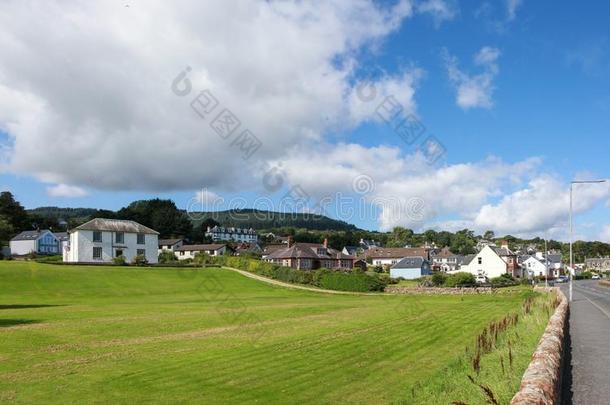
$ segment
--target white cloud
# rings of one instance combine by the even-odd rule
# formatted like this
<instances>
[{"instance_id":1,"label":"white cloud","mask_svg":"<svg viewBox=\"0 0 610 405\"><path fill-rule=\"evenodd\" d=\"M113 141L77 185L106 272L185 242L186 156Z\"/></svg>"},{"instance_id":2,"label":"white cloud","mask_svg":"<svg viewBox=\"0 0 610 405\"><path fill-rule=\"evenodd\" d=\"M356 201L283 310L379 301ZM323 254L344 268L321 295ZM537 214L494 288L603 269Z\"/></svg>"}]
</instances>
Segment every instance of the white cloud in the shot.
<instances>
[{"instance_id":1,"label":"white cloud","mask_svg":"<svg viewBox=\"0 0 610 405\"><path fill-rule=\"evenodd\" d=\"M610 243L610 225L605 225L602 230L599 236L599 240L606 243Z\"/></svg>"},{"instance_id":2,"label":"white cloud","mask_svg":"<svg viewBox=\"0 0 610 405\"><path fill-rule=\"evenodd\" d=\"M456 91L456 101L457 105L466 110L472 108L489 108L493 107L492 95L495 88L493 82L499 70L497 62L501 52L496 48L485 46L478 51L474 56L474 63L483 69L482 73L475 75L470 75L460 70L458 61L456 57L451 55L445 50L443 54L449 79Z\"/></svg>"},{"instance_id":3,"label":"white cloud","mask_svg":"<svg viewBox=\"0 0 610 405\"><path fill-rule=\"evenodd\" d=\"M398 148L383 146L368 148L353 144L341 144L330 148L321 148L305 152L301 150L290 155L283 164L289 183L301 186L311 197L322 198L326 196L334 197L338 191L345 194L353 193L353 180L365 174L374 183L366 197L367 203L375 205L380 209L379 223L380 229L387 230L399 225L420 229L441 215L452 215L467 220L473 226L475 216L482 206L488 203L489 199L502 193L502 189L522 184L523 180L537 169L541 162L537 157L511 164L496 158L490 158L477 163L458 164L435 168L427 164L423 156L417 153L404 156Z\"/></svg>"},{"instance_id":4,"label":"white cloud","mask_svg":"<svg viewBox=\"0 0 610 405\"><path fill-rule=\"evenodd\" d=\"M519 235L531 235L537 232L542 232L561 225L565 229L569 214L569 186L548 175L541 175L531 180L527 186L511 194L504 196L498 204L488 204L482 207L474 220L475 226L480 229L493 229L500 233L509 233ZM610 187L603 185L590 185L578 189L578 198L574 198L574 213L584 212L590 209L610 196Z\"/></svg>"},{"instance_id":5,"label":"white cloud","mask_svg":"<svg viewBox=\"0 0 610 405\"><path fill-rule=\"evenodd\" d=\"M507 20L510 21L514 20L516 18L516 14L517 10L520 6L522 4L522 0L506 0L507 16Z\"/></svg>"},{"instance_id":6,"label":"white cloud","mask_svg":"<svg viewBox=\"0 0 610 405\"><path fill-rule=\"evenodd\" d=\"M378 46L414 12L410 1L404 0L388 6L367 0L338 0L325 2L233 1L167 3L159 1L131 2L129 8L121 1L93 2L83 1L60 5L48 1L34 7L22 1L4 2L0 12L0 61L0 128L8 133L11 141L3 149L2 169L33 176L45 182L109 190L139 190L164 191L202 187L238 190L251 183L252 170L245 170L239 151L229 140L222 139L209 128L210 121L223 107L231 110L241 122L239 130L250 129L263 143L254 157L262 162L282 157L286 147L323 139L337 129L355 125L371 116L352 105L353 79L358 62L356 56L365 48ZM379 88L402 98L407 108L414 109L414 87L417 78L412 69L380 81ZM221 104L211 117L199 118L188 104L202 89L209 89ZM188 65L193 92L180 98L171 92L172 80Z\"/></svg>"},{"instance_id":7,"label":"white cloud","mask_svg":"<svg viewBox=\"0 0 610 405\"><path fill-rule=\"evenodd\" d=\"M420 13L426 13L431 15L434 21L436 27L439 27L443 22L453 20L458 15L459 11L458 5L454 1L436 0L427 0L417 4L417 11Z\"/></svg>"},{"instance_id":8,"label":"white cloud","mask_svg":"<svg viewBox=\"0 0 610 405\"><path fill-rule=\"evenodd\" d=\"M48 186L46 189L47 193L50 197L67 198L73 198L84 197L88 195L88 192L82 188L77 186L73 186L64 184L58 184L54 186Z\"/></svg>"}]
</instances>

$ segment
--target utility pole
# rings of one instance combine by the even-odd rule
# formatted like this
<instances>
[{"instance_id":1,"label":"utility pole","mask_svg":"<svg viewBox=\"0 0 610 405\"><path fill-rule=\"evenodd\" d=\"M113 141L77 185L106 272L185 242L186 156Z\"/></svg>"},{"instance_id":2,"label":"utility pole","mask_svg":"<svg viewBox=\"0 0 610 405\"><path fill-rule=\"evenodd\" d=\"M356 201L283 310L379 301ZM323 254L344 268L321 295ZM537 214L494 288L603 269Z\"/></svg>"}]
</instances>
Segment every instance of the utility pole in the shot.
<instances>
[{"instance_id":1,"label":"utility pole","mask_svg":"<svg viewBox=\"0 0 610 405\"><path fill-rule=\"evenodd\" d=\"M545 263L545 287L549 288L548 287L548 255L547 240L545 237L545 251L544 255Z\"/></svg>"},{"instance_id":2,"label":"utility pole","mask_svg":"<svg viewBox=\"0 0 610 405\"><path fill-rule=\"evenodd\" d=\"M570 197L569 222L570 244L569 255L570 253L570 268L569 297L569 301L572 302L573 296L573 278L575 274L573 259L573 184L585 184L604 183L606 182L605 178L600 180L580 181L572 181L570 184Z\"/></svg>"}]
</instances>

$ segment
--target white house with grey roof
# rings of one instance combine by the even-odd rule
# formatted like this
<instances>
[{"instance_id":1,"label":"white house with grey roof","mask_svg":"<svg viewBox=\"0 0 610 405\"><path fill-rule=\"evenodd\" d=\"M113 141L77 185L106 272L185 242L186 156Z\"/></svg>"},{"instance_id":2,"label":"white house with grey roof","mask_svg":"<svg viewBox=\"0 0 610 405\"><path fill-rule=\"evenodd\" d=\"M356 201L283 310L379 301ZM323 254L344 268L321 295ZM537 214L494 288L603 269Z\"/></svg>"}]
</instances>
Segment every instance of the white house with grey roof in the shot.
<instances>
[{"instance_id":1,"label":"white house with grey roof","mask_svg":"<svg viewBox=\"0 0 610 405\"><path fill-rule=\"evenodd\" d=\"M47 255L60 254L60 241L56 235L50 230L30 230L28 231L23 231L10 240L10 251L12 255L27 255L33 253Z\"/></svg>"},{"instance_id":2,"label":"white house with grey roof","mask_svg":"<svg viewBox=\"0 0 610 405\"><path fill-rule=\"evenodd\" d=\"M390 278L416 279L431 274L431 266L429 261L422 257L406 257L401 260L390 268Z\"/></svg>"},{"instance_id":3,"label":"white house with grey roof","mask_svg":"<svg viewBox=\"0 0 610 405\"><path fill-rule=\"evenodd\" d=\"M136 255L143 255L149 263L158 263L158 232L151 229L134 221L125 220L96 218L69 231L70 240L63 252L63 261L68 262L91 263L110 263L115 257L123 256L127 262L131 262Z\"/></svg>"}]
</instances>

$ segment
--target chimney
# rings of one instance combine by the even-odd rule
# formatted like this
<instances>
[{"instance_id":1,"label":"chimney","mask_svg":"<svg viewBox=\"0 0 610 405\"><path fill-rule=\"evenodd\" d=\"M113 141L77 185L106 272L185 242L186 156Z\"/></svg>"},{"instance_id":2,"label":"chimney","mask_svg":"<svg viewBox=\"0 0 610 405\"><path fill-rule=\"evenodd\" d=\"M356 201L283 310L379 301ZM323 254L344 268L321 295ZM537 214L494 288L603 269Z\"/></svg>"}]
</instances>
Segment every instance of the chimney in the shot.
<instances>
[{"instance_id":1,"label":"chimney","mask_svg":"<svg viewBox=\"0 0 610 405\"><path fill-rule=\"evenodd\" d=\"M324 238L323 244L326 249L328 249L328 239L326 238Z\"/></svg>"},{"instance_id":2,"label":"chimney","mask_svg":"<svg viewBox=\"0 0 610 405\"><path fill-rule=\"evenodd\" d=\"M509 250L509 242L506 240L502 240L501 244L501 248L503 248L507 250Z\"/></svg>"},{"instance_id":3,"label":"chimney","mask_svg":"<svg viewBox=\"0 0 610 405\"><path fill-rule=\"evenodd\" d=\"M290 236L288 236L288 247L292 247L293 245L293 238L290 234Z\"/></svg>"}]
</instances>

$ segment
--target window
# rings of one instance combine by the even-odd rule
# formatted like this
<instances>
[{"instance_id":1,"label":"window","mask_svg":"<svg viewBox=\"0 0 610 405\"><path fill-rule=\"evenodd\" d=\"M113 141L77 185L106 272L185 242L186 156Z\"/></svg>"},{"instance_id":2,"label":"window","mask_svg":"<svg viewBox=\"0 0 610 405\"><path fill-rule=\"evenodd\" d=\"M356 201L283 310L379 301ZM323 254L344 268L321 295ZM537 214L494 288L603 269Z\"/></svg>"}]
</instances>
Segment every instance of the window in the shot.
<instances>
[{"instance_id":1,"label":"window","mask_svg":"<svg viewBox=\"0 0 610 405\"><path fill-rule=\"evenodd\" d=\"M145 249L137 249L137 255L139 256L143 256L147 255L145 253Z\"/></svg>"},{"instance_id":2,"label":"window","mask_svg":"<svg viewBox=\"0 0 610 405\"><path fill-rule=\"evenodd\" d=\"M100 231L93 231L93 242L102 242L102 232Z\"/></svg>"},{"instance_id":3,"label":"window","mask_svg":"<svg viewBox=\"0 0 610 405\"><path fill-rule=\"evenodd\" d=\"M115 242L118 243L123 244L124 242L124 233L122 232L116 232L115 237Z\"/></svg>"},{"instance_id":4,"label":"window","mask_svg":"<svg viewBox=\"0 0 610 405\"><path fill-rule=\"evenodd\" d=\"M137 244L141 244L139 245L145 244L145 234L137 234Z\"/></svg>"},{"instance_id":5,"label":"window","mask_svg":"<svg viewBox=\"0 0 610 405\"><path fill-rule=\"evenodd\" d=\"M481 265L482 263L482 258L480 257L478 257L478 264Z\"/></svg>"},{"instance_id":6,"label":"window","mask_svg":"<svg viewBox=\"0 0 610 405\"><path fill-rule=\"evenodd\" d=\"M102 259L102 247L93 247L93 259Z\"/></svg>"},{"instance_id":7,"label":"window","mask_svg":"<svg viewBox=\"0 0 610 405\"><path fill-rule=\"evenodd\" d=\"M185 251L180 251L180 256L184 256L185 255Z\"/></svg>"}]
</instances>

